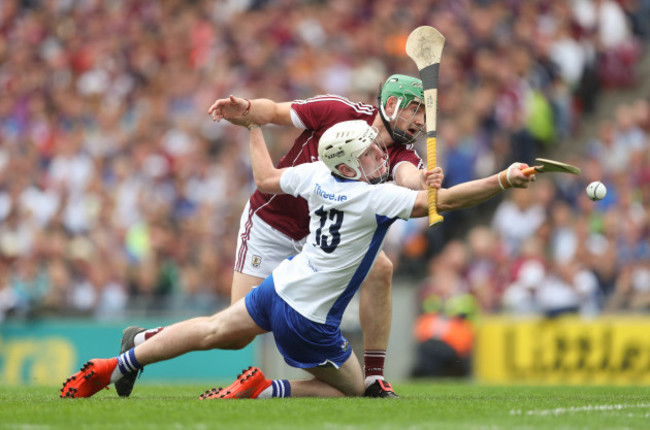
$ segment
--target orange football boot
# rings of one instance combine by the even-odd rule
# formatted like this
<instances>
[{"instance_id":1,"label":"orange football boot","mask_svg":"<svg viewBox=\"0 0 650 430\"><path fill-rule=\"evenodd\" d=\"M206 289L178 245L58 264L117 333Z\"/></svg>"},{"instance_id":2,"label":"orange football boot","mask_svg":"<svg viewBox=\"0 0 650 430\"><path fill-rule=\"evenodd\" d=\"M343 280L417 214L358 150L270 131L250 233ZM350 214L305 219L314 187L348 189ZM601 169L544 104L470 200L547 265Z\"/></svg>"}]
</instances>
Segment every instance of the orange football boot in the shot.
<instances>
[{"instance_id":1,"label":"orange football boot","mask_svg":"<svg viewBox=\"0 0 650 430\"><path fill-rule=\"evenodd\" d=\"M108 387L112 373L118 362L116 357L108 359L93 359L87 362L81 367L80 371L68 378L63 384L60 396L62 398L76 398L89 397L101 390Z\"/></svg>"},{"instance_id":2,"label":"orange football boot","mask_svg":"<svg viewBox=\"0 0 650 430\"><path fill-rule=\"evenodd\" d=\"M256 367L250 367L244 370L230 386L226 388L213 388L200 395L200 399L243 399L241 398L253 399L257 398L259 394L272 384L272 380L267 380L261 370Z\"/></svg>"}]
</instances>

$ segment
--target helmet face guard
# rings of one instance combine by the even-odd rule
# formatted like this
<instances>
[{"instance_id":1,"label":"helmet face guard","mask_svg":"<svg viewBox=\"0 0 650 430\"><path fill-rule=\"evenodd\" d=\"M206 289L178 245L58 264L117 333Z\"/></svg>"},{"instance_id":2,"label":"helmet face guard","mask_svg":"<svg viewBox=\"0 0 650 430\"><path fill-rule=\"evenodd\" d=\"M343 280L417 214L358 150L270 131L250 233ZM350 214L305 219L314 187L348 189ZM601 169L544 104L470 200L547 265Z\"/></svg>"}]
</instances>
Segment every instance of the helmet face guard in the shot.
<instances>
[{"instance_id":1,"label":"helmet face guard","mask_svg":"<svg viewBox=\"0 0 650 430\"><path fill-rule=\"evenodd\" d=\"M388 156L385 150L380 147L376 141L378 130L361 120L340 122L329 128L320 139L318 151L320 159L325 163L332 173L339 177L357 180L363 177L370 183L376 183L383 182L388 175L388 168L387 164ZM378 150L384 154L382 160L372 171L366 172L358 159L373 145L377 145ZM355 177L346 177L341 174L339 167L343 163L355 172ZM386 173L370 179L377 172L386 166Z\"/></svg>"},{"instance_id":2,"label":"helmet face guard","mask_svg":"<svg viewBox=\"0 0 650 430\"><path fill-rule=\"evenodd\" d=\"M423 102L424 98L424 93L421 80L405 75L398 74L389 77L380 89L378 98L379 106L379 113L384 125L395 142L402 144L410 144L417 140L421 135L425 134L425 130L414 123L415 117ZM397 100L394 112L389 116L385 109L390 97L394 97ZM401 128L397 128L397 122L401 119L405 125ZM412 103L414 103L412 111L406 108Z\"/></svg>"}]
</instances>

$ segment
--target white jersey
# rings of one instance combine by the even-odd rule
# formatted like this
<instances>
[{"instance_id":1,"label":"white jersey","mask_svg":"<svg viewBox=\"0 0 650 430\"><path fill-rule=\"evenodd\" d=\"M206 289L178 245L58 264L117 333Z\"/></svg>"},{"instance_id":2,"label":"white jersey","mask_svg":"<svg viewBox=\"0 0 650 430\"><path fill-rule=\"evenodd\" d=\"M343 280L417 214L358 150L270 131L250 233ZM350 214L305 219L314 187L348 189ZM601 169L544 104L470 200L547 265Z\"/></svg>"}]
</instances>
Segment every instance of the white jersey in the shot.
<instances>
[{"instance_id":1,"label":"white jersey","mask_svg":"<svg viewBox=\"0 0 650 430\"><path fill-rule=\"evenodd\" d=\"M315 322L339 325L344 310L370 270L380 250L389 227L398 218L409 219L418 192L391 184L371 185L365 182L341 179L334 176L322 161L289 168L282 175L280 185L285 193L303 197L308 202L310 218L310 232L302 251L294 257L283 261L273 272L275 287L279 296L304 317Z\"/></svg>"}]
</instances>

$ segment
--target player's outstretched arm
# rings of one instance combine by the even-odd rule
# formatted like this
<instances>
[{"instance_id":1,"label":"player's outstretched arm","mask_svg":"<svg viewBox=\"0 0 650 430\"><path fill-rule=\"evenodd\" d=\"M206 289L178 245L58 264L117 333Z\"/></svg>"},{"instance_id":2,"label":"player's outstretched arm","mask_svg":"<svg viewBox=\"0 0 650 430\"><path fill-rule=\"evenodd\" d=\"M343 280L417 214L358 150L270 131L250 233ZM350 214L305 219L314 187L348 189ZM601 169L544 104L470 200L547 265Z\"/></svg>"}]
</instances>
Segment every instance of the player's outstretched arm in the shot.
<instances>
[{"instance_id":1,"label":"player's outstretched arm","mask_svg":"<svg viewBox=\"0 0 650 430\"><path fill-rule=\"evenodd\" d=\"M491 198L504 190L512 187L519 188L527 188L530 183L535 180L535 174L528 177L521 172L529 166L524 163L513 163L509 168L502 171L497 174L484 178L459 184L447 189L440 189L438 193L437 202L437 209L440 212L465 208L473 206Z\"/></svg>"},{"instance_id":2,"label":"player's outstretched arm","mask_svg":"<svg viewBox=\"0 0 650 430\"><path fill-rule=\"evenodd\" d=\"M253 123L263 125L270 124L293 126L290 114L291 102L285 102L277 103L269 99L256 99L250 100L230 95L228 98L216 100L209 108L208 113L212 117L213 121L220 121L223 119L230 121L244 118Z\"/></svg>"},{"instance_id":3,"label":"player's outstretched arm","mask_svg":"<svg viewBox=\"0 0 650 430\"><path fill-rule=\"evenodd\" d=\"M278 169L274 166L266 145L261 128L258 126L249 126L250 134L250 157L255 183L258 189L263 192L276 194L283 193L280 183L280 179L283 172L287 169Z\"/></svg>"}]
</instances>

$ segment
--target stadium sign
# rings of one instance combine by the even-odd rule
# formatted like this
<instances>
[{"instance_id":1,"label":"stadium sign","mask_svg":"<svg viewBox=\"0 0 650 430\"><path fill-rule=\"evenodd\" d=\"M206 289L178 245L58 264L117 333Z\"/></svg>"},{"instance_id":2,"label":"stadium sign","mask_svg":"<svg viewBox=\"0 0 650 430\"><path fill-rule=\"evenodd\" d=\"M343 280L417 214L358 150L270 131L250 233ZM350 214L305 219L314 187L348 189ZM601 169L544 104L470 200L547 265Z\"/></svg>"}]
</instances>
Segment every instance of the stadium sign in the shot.
<instances>
[{"instance_id":1,"label":"stadium sign","mask_svg":"<svg viewBox=\"0 0 650 430\"><path fill-rule=\"evenodd\" d=\"M493 317L483 318L478 329L474 361L475 374L481 382L492 383L594 384L641 384L650 385L650 318L619 316L585 320L575 317L521 320L512 318Z\"/></svg>"}]
</instances>

